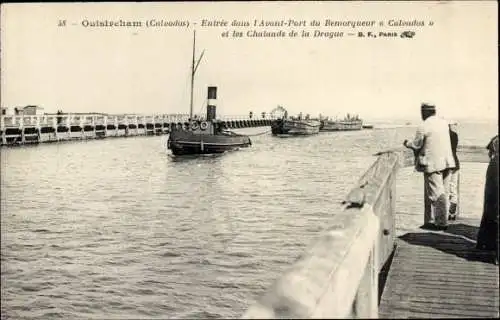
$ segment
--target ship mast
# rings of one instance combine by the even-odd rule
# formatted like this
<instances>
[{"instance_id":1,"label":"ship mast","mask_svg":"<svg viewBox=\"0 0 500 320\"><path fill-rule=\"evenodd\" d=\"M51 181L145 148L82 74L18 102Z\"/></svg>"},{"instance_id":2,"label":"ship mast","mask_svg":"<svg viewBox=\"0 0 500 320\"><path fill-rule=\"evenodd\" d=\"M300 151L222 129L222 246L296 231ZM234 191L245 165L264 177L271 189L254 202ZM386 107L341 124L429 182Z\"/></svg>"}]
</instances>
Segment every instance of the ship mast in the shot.
<instances>
[{"instance_id":1,"label":"ship mast","mask_svg":"<svg viewBox=\"0 0 500 320\"><path fill-rule=\"evenodd\" d=\"M190 120L194 119L193 118L193 97L194 83L194 79L195 73L203 56L204 52L205 51L203 51L195 65L196 44L196 30L194 30L193 37L193 48L192 59L191 74L191 78L190 99Z\"/></svg>"},{"instance_id":2,"label":"ship mast","mask_svg":"<svg viewBox=\"0 0 500 320\"><path fill-rule=\"evenodd\" d=\"M194 83L195 63L195 46L196 36L196 32L194 29L193 44L192 64L191 69L191 79L190 98L190 115L189 119L192 120L193 118L193 91Z\"/></svg>"}]
</instances>

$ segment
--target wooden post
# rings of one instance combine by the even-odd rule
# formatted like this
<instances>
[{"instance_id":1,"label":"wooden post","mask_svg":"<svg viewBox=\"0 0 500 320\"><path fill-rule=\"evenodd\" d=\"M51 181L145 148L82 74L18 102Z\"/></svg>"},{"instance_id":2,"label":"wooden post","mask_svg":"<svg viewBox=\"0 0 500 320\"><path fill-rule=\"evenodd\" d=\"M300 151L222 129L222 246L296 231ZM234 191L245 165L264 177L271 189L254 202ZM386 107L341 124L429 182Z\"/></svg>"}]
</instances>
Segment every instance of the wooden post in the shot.
<instances>
[{"instance_id":1,"label":"wooden post","mask_svg":"<svg viewBox=\"0 0 500 320\"><path fill-rule=\"evenodd\" d=\"M458 218L458 217L460 213L460 168L457 172L457 183L456 187L457 197L456 217Z\"/></svg>"},{"instance_id":2,"label":"wooden post","mask_svg":"<svg viewBox=\"0 0 500 320\"><path fill-rule=\"evenodd\" d=\"M106 115L104 115L103 118L104 133L104 137L107 137L108 136L107 129L107 122L108 116Z\"/></svg>"},{"instance_id":3,"label":"wooden post","mask_svg":"<svg viewBox=\"0 0 500 320\"><path fill-rule=\"evenodd\" d=\"M391 205L391 229L389 230L391 239L391 245L393 248L396 240L396 228L395 224L396 210L396 201L397 197L396 190L396 183L397 171L395 171L392 177L392 182L390 187ZM382 232L386 232L383 229ZM379 266L382 267L383 264Z\"/></svg>"},{"instance_id":4,"label":"wooden post","mask_svg":"<svg viewBox=\"0 0 500 320\"><path fill-rule=\"evenodd\" d=\"M80 138L81 140L85 139L84 130L85 120L83 120L87 117L83 116L80 116L79 118L80 134Z\"/></svg>"},{"instance_id":5,"label":"wooden post","mask_svg":"<svg viewBox=\"0 0 500 320\"><path fill-rule=\"evenodd\" d=\"M48 126L52 127L54 131L53 132L50 136L49 141L56 140L57 138L57 118L55 117L50 117L52 118L47 118L47 126ZM48 120L51 119L51 121Z\"/></svg>"},{"instance_id":6,"label":"wooden post","mask_svg":"<svg viewBox=\"0 0 500 320\"><path fill-rule=\"evenodd\" d=\"M19 119L19 126L21 133L21 143L24 144L25 142L24 125L24 116L21 116Z\"/></svg>"},{"instance_id":7,"label":"wooden post","mask_svg":"<svg viewBox=\"0 0 500 320\"><path fill-rule=\"evenodd\" d=\"M2 114L0 117L1 139L1 144L5 145L6 143L6 139L5 134L6 136L5 129L5 118Z\"/></svg>"},{"instance_id":8,"label":"wooden post","mask_svg":"<svg viewBox=\"0 0 500 320\"><path fill-rule=\"evenodd\" d=\"M135 135L139 135L139 129L138 125L139 125L138 117L139 116L135 115L133 117L133 122L135 125Z\"/></svg>"},{"instance_id":9,"label":"wooden post","mask_svg":"<svg viewBox=\"0 0 500 320\"><path fill-rule=\"evenodd\" d=\"M96 136L96 115L93 115L91 119L91 123L93 128L93 137L95 140Z\"/></svg>"}]
</instances>

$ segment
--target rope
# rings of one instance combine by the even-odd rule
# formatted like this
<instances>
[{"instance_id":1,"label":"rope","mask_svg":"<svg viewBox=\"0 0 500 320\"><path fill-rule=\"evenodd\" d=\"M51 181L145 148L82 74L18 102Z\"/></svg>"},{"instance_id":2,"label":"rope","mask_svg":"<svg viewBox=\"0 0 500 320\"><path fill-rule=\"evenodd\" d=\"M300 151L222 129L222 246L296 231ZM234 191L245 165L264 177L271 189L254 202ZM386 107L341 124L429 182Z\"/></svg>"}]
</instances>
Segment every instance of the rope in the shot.
<instances>
[{"instance_id":1,"label":"rope","mask_svg":"<svg viewBox=\"0 0 500 320\"><path fill-rule=\"evenodd\" d=\"M267 131L261 133L249 135L246 136L257 136L269 133L271 132L271 130L267 130Z\"/></svg>"},{"instance_id":2,"label":"rope","mask_svg":"<svg viewBox=\"0 0 500 320\"><path fill-rule=\"evenodd\" d=\"M204 99L204 101L202 101L200 108L198 112L199 117L202 117L203 115L203 113L202 112L208 100L209 99Z\"/></svg>"}]
</instances>

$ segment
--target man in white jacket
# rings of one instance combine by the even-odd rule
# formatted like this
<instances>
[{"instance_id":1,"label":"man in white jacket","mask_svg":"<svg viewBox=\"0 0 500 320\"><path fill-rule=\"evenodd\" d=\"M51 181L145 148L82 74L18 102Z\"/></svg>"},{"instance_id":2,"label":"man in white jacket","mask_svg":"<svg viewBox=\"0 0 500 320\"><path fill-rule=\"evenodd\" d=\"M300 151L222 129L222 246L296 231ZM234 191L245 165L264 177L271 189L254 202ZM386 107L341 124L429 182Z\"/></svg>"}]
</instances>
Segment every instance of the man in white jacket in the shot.
<instances>
[{"instance_id":1,"label":"man in white jacket","mask_svg":"<svg viewBox=\"0 0 500 320\"><path fill-rule=\"evenodd\" d=\"M415 137L412 141L405 140L404 145L409 148L413 149L416 153L416 170L424 173L424 182L425 186L424 191L425 202L431 204L434 209L434 219L435 227L440 230L445 230L447 227L447 218L449 207L448 187L450 175L450 169L455 168L455 161L452 153L448 122L436 116L436 109L434 105L426 103L421 104L421 114L423 122L417 129ZM424 209L424 227L430 227L432 216L431 207L426 205Z\"/></svg>"}]
</instances>

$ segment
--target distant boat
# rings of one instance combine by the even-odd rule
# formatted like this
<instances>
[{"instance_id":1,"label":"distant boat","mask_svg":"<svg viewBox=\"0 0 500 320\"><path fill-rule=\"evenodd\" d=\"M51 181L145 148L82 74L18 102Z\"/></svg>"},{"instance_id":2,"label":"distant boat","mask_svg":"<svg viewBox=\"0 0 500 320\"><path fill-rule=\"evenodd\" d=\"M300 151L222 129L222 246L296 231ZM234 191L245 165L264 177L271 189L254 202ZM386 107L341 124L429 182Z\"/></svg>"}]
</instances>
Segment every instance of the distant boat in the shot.
<instances>
[{"instance_id":1,"label":"distant boat","mask_svg":"<svg viewBox=\"0 0 500 320\"><path fill-rule=\"evenodd\" d=\"M271 124L271 131L273 135L307 135L318 134L320 129L321 122L319 120L309 119L308 115L304 118L300 115L297 117L288 117L286 110L281 118L274 120Z\"/></svg>"},{"instance_id":2,"label":"distant boat","mask_svg":"<svg viewBox=\"0 0 500 320\"><path fill-rule=\"evenodd\" d=\"M203 55L203 52L195 65L195 48L196 34L194 31L193 46L193 54L191 78L191 91L190 114L189 124L187 128L172 127L167 144L167 148L171 150L174 155L186 155L209 154L221 153L239 148L251 146L251 141L248 136L237 134L228 130L223 126L223 122L216 119L216 111L217 87L212 86L208 87L208 98L206 119L197 119L193 118L193 98L194 76Z\"/></svg>"},{"instance_id":3,"label":"distant boat","mask_svg":"<svg viewBox=\"0 0 500 320\"><path fill-rule=\"evenodd\" d=\"M357 116L351 116L348 114L344 119L340 120L331 120L327 118L321 120L321 126L320 131L346 131L363 130L363 121Z\"/></svg>"}]
</instances>

